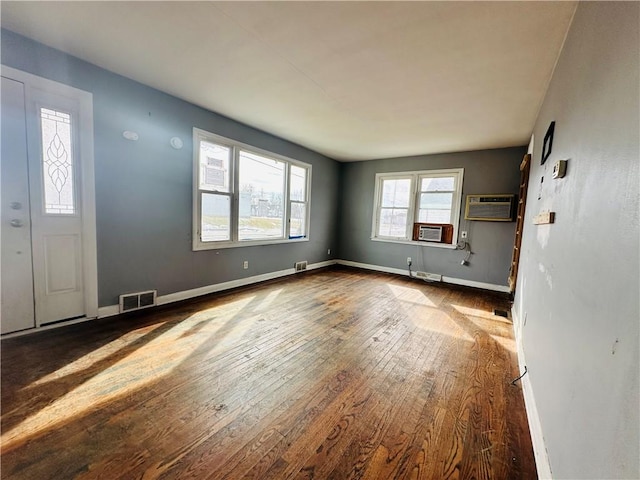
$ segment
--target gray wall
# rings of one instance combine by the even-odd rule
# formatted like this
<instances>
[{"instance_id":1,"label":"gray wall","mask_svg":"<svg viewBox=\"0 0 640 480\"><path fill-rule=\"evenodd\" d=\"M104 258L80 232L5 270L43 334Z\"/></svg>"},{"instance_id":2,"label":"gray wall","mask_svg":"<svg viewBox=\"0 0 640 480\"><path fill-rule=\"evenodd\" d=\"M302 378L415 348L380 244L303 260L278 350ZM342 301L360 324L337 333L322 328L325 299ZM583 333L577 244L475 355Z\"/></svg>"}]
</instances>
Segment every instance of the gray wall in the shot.
<instances>
[{"instance_id":1,"label":"gray wall","mask_svg":"<svg viewBox=\"0 0 640 480\"><path fill-rule=\"evenodd\" d=\"M341 212L339 233L340 259L406 270L406 257L412 257L413 269L431 272L461 279L505 286L507 282L515 232L515 222L464 221L464 203L467 194L481 194L518 193L519 181L519 165L526 151L524 147L399 158L342 164ZM463 195L460 230L467 230L473 253L469 266L461 266L460 261L466 256L463 251L421 246L371 241L371 231L374 206L375 175L379 173L450 168L464 168Z\"/></svg>"},{"instance_id":2,"label":"gray wall","mask_svg":"<svg viewBox=\"0 0 640 480\"><path fill-rule=\"evenodd\" d=\"M180 100L10 32L2 30L2 64L73 86L93 93L94 109L99 306L115 304L120 293L156 288L161 295L293 267L295 261L306 260L312 263L328 260L327 249L336 250L336 219L338 211L339 163L321 155ZM312 164L311 232L309 242L192 252L191 246L192 216L192 130L193 126L264 149ZM183 150L175 150L167 143L172 136L180 136L184 142ZM121 136L124 130L134 130L141 136L138 142L127 141ZM242 260L249 260L250 269L242 270Z\"/></svg>"},{"instance_id":3,"label":"gray wall","mask_svg":"<svg viewBox=\"0 0 640 480\"><path fill-rule=\"evenodd\" d=\"M522 340L531 383L554 478L640 478L639 457L639 323L639 218L638 197L639 175L639 30L640 3L580 2L534 130L534 154L523 241L523 252L515 302L518 319L522 324ZM539 164L543 138L550 121L556 120L552 154L543 167ZM555 225L532 226L533 215L546 209L557 212ZM551 168L558 159L569 159L567 176L560 180L551 180ZM540 179L544 175L542 199L537 201Z\"/></svg>"}]
</instances>

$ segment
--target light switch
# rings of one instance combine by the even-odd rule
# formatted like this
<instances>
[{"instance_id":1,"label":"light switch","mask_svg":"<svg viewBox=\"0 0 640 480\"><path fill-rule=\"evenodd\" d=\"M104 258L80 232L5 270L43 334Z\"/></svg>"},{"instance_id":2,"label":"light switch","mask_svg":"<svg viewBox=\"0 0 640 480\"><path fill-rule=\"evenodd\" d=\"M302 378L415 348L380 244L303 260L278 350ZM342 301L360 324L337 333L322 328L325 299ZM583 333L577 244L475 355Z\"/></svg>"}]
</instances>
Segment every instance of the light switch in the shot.
<instances>
[{"instance_id":1,"label":"light switch","mask_svg":"<svg viewBox=\"0 0 640 480\"><path fill-rule=\"evenodd\" d=\"M552 224L555 222L555 212L542 212L534 217L533 222L535 225Z\"/></svg>"}]
</instances>

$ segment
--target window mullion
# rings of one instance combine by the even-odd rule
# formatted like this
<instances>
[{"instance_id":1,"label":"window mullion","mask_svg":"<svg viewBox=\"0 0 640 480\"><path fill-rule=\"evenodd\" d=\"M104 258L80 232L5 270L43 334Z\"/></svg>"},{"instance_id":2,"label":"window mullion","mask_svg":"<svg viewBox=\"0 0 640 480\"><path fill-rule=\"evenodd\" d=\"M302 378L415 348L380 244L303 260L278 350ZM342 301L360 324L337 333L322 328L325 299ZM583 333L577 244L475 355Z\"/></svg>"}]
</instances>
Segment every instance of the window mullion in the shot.
<instances>
[{"instance_id":1,"label":"window mullion","mask_svg":"<svg viewBox=\"0 0 640 480\"><path fill-rule=\"evenodd\" d=\"M284 230L283 234L285 239L290 238L291 220L291 205L290 188L291 180L290 182L291 172L291 165L288 161L286 164L284 179L285 184L284 189L285 194L284 197L284 216L283 220L284 224Z\"/></svg>"},{"instance_id":2,"label":"window mullion","mask_svg":"<svg viewBox=\"0 0 640 480\"><path fill-rule=\"evenodd\" d=\"M239 224L239 148L233 145L232 150L231 173L230 173L232 180L230 183L232 187L230 194L231 200L231 242L238 242L239 236L238 232Z\"/></svg>"},{"instance_id":3,"label":"window mullion","mask_svg":"<svg viewBox=\"0 0 640 480\"><path fill-rule=\"evenodd\" d=\"M203 242L202 237L202 200L203 190L198 189L197 201L197 221L196 234L199 242Z\"/></svg>"},{"instance_id":4,"label":"window mullion","mask_svg":"<svg viewBox=\"0 0 640 480\"><path fill-rule=\"evenodd\" d=\"M409 202L409 206L407 214L407 222L405 236L406 239L411 240L413 237L413 225L416 220L416 213L419 208L419 188L418 184L419 182L418 175L412 175L411 178L411 196L410 196L413 200Z\"/></svg>"}]
</instances>

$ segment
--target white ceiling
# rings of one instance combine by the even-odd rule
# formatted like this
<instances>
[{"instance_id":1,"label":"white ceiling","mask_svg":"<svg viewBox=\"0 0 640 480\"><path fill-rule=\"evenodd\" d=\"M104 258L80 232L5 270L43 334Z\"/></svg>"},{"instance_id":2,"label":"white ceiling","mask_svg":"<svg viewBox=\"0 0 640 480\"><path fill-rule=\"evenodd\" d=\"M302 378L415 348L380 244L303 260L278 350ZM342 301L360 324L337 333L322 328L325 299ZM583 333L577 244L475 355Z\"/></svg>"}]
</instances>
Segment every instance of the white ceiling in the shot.
<instances>
[{"instance_id":1,"label":"white ceiling","mask_svg":"<svg viewBox=\"0 0 640 480\"><path fill-rule=\"evenodd\" d=\"M577 3L571 2L13 2L1 1L3 27L203 107L310 148L338 160L348 161L526 145Z\"/></svg>"}]
</instances>

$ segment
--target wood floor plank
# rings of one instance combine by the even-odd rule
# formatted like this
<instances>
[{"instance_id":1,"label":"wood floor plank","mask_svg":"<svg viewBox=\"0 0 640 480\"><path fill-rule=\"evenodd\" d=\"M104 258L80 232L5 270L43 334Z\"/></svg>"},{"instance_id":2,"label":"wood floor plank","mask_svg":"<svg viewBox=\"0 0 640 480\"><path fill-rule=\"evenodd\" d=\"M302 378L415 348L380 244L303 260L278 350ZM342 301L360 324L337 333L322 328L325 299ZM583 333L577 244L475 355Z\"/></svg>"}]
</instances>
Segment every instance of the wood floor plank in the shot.
<instances>
[{"instance_id":1,"label":"wood floor plank","mask_svg":"<svg viewBox=\"0 0 640 480\"><path fill-rule=\"evenodd\" d=\"M349 268L335 268L316 271L146 311L1 341L2 479L207 479L212 480L281 479L533 479L536 473L521 389L509 383L518 373L512 325L508 320L493 315L493 308L509 309L507 299L501 295Z\"/></svg>"}]
</instances>

